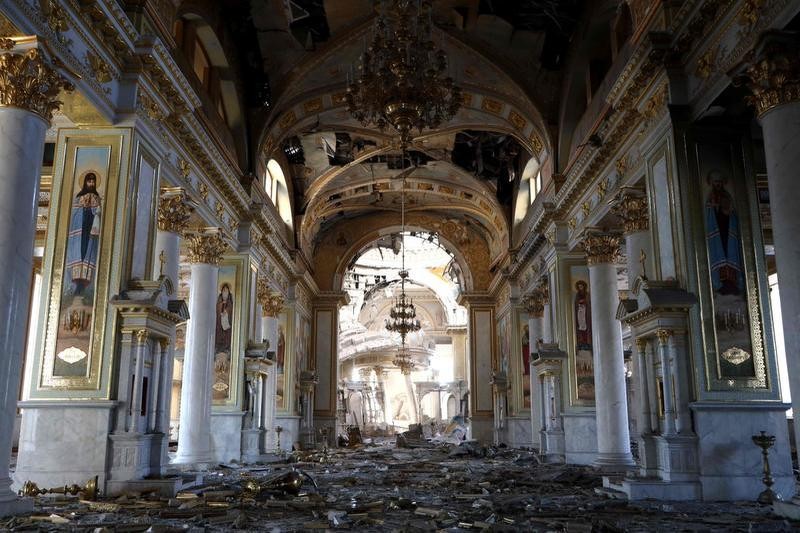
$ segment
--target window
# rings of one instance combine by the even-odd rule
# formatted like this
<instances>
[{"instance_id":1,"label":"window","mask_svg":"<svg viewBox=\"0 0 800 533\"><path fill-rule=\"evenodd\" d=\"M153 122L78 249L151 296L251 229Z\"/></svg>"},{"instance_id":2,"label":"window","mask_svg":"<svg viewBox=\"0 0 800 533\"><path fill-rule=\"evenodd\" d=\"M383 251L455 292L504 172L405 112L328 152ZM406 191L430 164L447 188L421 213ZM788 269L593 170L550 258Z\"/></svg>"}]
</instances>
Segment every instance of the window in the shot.
<instances>
[{"instance_id":1,"label":"window","mask_svg":"<svg viewBox=\"0 0 800 533\"><path fill-rule=\"evenodd\" d=\"M293 226L291 207L289 199L288 187L280 164L276 160L272 159L267 163L267 171L265 177L265 190L271 199L283 221L289 226Z\"/></svg>"}]
</instances>

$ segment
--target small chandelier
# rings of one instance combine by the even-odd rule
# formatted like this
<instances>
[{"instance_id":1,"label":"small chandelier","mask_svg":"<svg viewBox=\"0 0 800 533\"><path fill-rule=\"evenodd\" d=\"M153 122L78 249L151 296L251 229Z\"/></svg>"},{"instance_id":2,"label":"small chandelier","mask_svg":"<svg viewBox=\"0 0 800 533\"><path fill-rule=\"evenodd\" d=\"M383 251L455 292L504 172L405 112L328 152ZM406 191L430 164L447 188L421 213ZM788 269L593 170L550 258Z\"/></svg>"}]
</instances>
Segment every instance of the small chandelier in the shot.
<instances>
[{"instance_id":1,"label":"small chandelier","mask_svg":"<svg viewBox=\"0 0 800 533\"><path fill-rule=\"evenodd\" d=\"M361 57L357 75L349 76L346 98L347 108L351 115L365 126L377 126L382 132L388 124L399 133L401 146L405 147L411 142L411 130L435 129L453 117L461 105L461 90L447 74L447 56L441 48L437 48L432 38L431 0L390 0L388 9L382 5L374 26L372 38Z\"/></svg>"},{"instance_id":2,"label":"small chandelier","mask_svg":"<svg viewBox=\"0 0 800 533\"><path fill-rule=\"evenodd\" d=\"M388 331L401 334L401 347L392 363L401 369L403 374L408 375L414 367L415 363L408 353L406 347L406 338L409 333L419 331L421 327L420 321L416 317L416 311L412 300L407 297L405 291L405 281L408 276L408 272L405 268L405 258L404 235L405 179L403 179L401 197L401 268L399 275L401 282L401 293L390 310L390 316L386 321L385 326Z\"/></svg>"}]
</instances>

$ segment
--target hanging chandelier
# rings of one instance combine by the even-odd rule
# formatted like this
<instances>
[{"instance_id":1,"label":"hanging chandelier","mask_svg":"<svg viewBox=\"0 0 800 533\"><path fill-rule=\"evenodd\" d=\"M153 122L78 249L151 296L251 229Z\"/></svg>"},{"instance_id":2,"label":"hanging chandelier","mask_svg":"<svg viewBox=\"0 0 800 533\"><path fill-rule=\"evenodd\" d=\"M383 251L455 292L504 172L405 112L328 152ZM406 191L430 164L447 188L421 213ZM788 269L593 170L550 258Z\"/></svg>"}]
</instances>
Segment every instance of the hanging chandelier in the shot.
<instances>
[{"instance_id":1,"label":"hanging chandelier","mask_svg":"<svg viewBox=\"0 0 800 533\"><path fill-rule=\"evenodd\" d=\"M401 293L394 303L390 310L389 317L386 321L385 326L388 331L400 334L401 338L401 347L392 363L401 369L402 374L408 375L413 370L415 363L406 348L406 338L409 333L419 331L421 327L420 321L416 317L416 310L412 300L408 298L405 292L405 282L409 274L405 268L405 258L404 235L405 179L403 179L401 196L401 268L399 275L401 282Z\"/></svg>"},{"instance_id":2,"label":"hanging chandelier","mask_svg":"<svg viewBox=\"0 0 800 533\"><path fill-rule=\"evenodd\" d=\"M383 131L388 124L399 133L402 148L410 143L412 130L434 129L453 117L461 105L461 90L447 74L447 57L444 51L436 46L432 38L431 0L388 0L388 6L381 2L381 8L374 26L372 38L361 57L357 75L348 75L348 85L346 97L347 108L351 115L365 126L374 126Z\"/></svg>"}]
</instances>

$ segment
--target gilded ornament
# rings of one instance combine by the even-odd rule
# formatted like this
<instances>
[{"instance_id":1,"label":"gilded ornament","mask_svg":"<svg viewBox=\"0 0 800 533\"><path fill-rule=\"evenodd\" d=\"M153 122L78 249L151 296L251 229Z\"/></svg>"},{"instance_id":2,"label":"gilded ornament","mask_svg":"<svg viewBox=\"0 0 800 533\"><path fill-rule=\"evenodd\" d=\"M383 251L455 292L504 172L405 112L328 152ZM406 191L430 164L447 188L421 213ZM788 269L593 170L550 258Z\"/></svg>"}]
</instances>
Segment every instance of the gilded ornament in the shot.
<instances>
[{"instance_id":1,"label":"gilded ornament","mask_svg":"<svg viewBox=\"0 0 800 533\"><path fill-rule=\"evenodd\" d=\"M585 236L582 242L587 258L588 265L615 263L619 256L620 237L616 234L596 232L588 232Z\"/></svg>"},{"instance_id":2,"label":"gilded ornament","mask_svg":"<svg viewBox=\"0 0 800 533\"><path fill-rule=\"evenodd\" d=\"M576 229L577 221L576 217L572 217L568 222L568 226L572 232L573 231Z\"/></svg>"},{"instance_id":3,"label":"gilded ornament","mask_svg":"<svg viewBox=\"0 0 800 533\"><path fill-rule=\"evenodd\" d=\"M69 30L69 27L66 13L56 0L39 0L39 8L48 25L54 32L59 33Z\"/></svg>"},{"instance_id":4,"label":"gilded ornament","mask_svg":"<svg viewBox=\"0 0 800 533\"><path fill-rule=\"evenodd\" d=\"M607 192L609 184L609 178L605 177L598 185L598 189L597 193L599 198L600 199L604 198Z\"/></svg>"},{"instance_id":5,"label":"gilded ornament","mask_svg":"<svg viewBox=\"0 0 800 533\"><path fill-rule=\"evenodd\" d=\"M149 336L149 334L147 330L143 329L135 332L137 343L140 345L146 344L148 340Z\"/></svg>"},{"instance_id":6,"label":"gilded ornament","mask_svg":"<svg viewBox=\"0 0 800 533\"><path fill-rule=\"evenodd\" d=\"M198 186L198 189L201 196L204 201L207 201L209 193L208 187L205 183L201 182L200 182Z\"/></svg>"},{"instance_id":7,"label":"gilded ornament","mask_svg":"<svg viewBox=\"0 0 800 533\"><path fill-rule=\"evenodd\" d=\"M710 76L720 49L719 44L715 47L709 48L699 59L695 70L695 74L704 80Z\"/></svg>"},{"instance_id":8,"label":"gilded ornament","mask_svg":"<svg viewBox=\"0 0 800 533\"><path fill-rule=\"evenodd\" d=\"M647 342L646 338L642 337L638 337L635 341L637 348L640 353L644 352L646 348Z\"/></svg>"},{"instance_id":9,"label":"gilded ornament","mask_svg":"<svg viewBox=\"0 0 800 533\"><path fill-rule=\"evenodd\" d=\"M665 84L654 92L654 93L646 103L642 111L642 115L647 119L653 119L659 115L664 107L668 96L668 86Z\"/></svg>"},{"instance_id":10,"label":"gilded ornament","mask_svg":"<svg viewBox=\"0 0 800 533\"><path fill-rule=\"evenodd\" d=\"M584 218L588 217L589 214L591 210L591 206L589 201L584 201L581 207L584 217Z\"/></svg>"},{"instance_id":11,"label":"gilded ornament","mask_svg":"<svg viewBox=\"0 0 800 533\"><path fill-rule=\"evenodd\" d=\"M257 281L257 293L256 295L259 303L262 307L262 313L264 317L277 317L283 308L284 304L284 300L283 296L277 293L273 292L269 286L268 281L263 277L259 277Z\"/></svg>"},{"instance_id":12,"label":"gilded ornament","mask_svg":"<svg viewBox=\"0 0 800 533\"><path fill-rule=\"evenodd\" d=\"M626 155L619 158L615 161L615 168L617 172L620 177L624 177L627 172L629 168L629 157Z\"/></svg>"},{"instance_id":13,"label":"gilded ornament","mask_svg":"<svg viewBox=\"0 0 800 533\"><path fill-rule=\"evenodd\" d=\"M755 105L759 118L767 112L777 106L800 100L800 47L796 38L769 34L759 56L746 70L744 74L745 82L752 95L747 97L748 104Z\"/></svg>"},{"instance_id":14,"label":"gilded ornament","mask_svg":"<svg viewBox=\"0 0 800 533\"><path fill-rule=\"evenodd\" d=\"M756 25L760 17L765 0L746 0L744 3L737 16L739 23L749 31Z\"/></svg>"},{"instance_id":15,"label":"gilded ornament","mask_svg":"<svg viewBox=\"0 0 800 533\"><path fill-rule=\"evenodd\" d=\"M660 345L666 345L669 339L673 334L673 330L663 329L658 329L656 332L656 337L658 338Z\"/></svg>"},{"instance_id":16,"label":"gilded ornament","mask_svg":"<svg viewBox=\"0 0 800 533\"><path fill-rule=\"evenodd\" d=\"M625 234L629 234L647 230L649 227L649 218L648 201L646 195L640 192L632 190L624 190L616 196L612 205L612 212L620 218L623 222Z\"/></svg>"},{"instance_id":17,"label":"gilded ornament","mask_svg":"<svg viewBox=\"0 0 800 533\"><path fill-rule=\"evenodd\" d=\"M52 118L53 112L57 110L62 103L57 98L61 90L71 91L75 88L44 61L41 52L37 49L31 49L23 53L16 53L12 52L0 54L0 107L14 107L30 111L40 116L49 122Z\"/></svg>"},{"instance_id":18,"label":"gilded ornament","mask_svg":"<svg viewBox=\"0 0 800 533\"><path fill-rule=\"evenodd\" d=\"M183 179L188 181L190 175L191 169L191 165L184 159L182 158L178 160L178 169L180 174Z\"/></svg>"},{"instance_id":19,"label":"gilded ornament","mask_svg":"<svg viewBox=\"0 0 800 533\"><path fill-rule=\"evenodd\" d=\"M165 114L155 102L145 92L139 92L139 99L141 107L150 119L156 121L160 121L165 118ZM181 174L184 178L188 177L188 164L182 159L178 162L187 164L186 172L186 176L184 176L181 168Z\"/></svg>"},{"instance_id":20,"label":"gilded ornament","mask_svg":"<svg viewBox=\"0 0 800 533\"><path fill-rule=\"evenodd\" d=\"M224 205L219 201L218 200L215 204L215 211L217 215L218 218L222 219L225 211Z\"/></svg>"},{"instance_id":21,"label":"gilded ornament","mask_svg":"<svg viewBox=\"0 0 800 533\"><path fill-rule=\"evenodd\" d=\"M185 192L182 190L176 194L166 194L161 197L158 209L158 230L176 233L181 233L185 230L193 212L194 208Z\"/></svg>"},{"instance_id":22,"label":"gilded ornament","mask_svg":"<svg viewBox=\"0 0 800 533\"><path fill-rule=\"evenodd\" d=\"M86 57L87 63L91 69L93 77L100 83L107 83L112 81L113 79L112 71L108 64L96 54L90 51L86 51Z\"/></svg>"},{"instance_id":23,"label":"gilded ornament","mask_svg":"<svg viewBox=\"0 0 800 533\"><path fill-rule=\"evenodd\" d=\"M190 233L185 235L188 249L188 261L191 263L202 263L214 265L218 265L228 246L219 233L219 228L210 228L199 233Z\"/></svg>"}]
</instances>

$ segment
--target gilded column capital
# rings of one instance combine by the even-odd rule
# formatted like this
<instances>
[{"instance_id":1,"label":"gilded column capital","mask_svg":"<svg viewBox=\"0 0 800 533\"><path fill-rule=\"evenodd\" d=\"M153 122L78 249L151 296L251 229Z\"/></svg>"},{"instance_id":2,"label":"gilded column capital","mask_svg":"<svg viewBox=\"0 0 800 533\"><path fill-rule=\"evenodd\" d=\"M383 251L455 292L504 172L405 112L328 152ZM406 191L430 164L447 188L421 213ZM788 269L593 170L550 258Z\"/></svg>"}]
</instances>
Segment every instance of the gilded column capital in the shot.
<instances>
[{"instance_id":1,"label":"gilded column capital","mask_svg":"<svg viewBox=\"0 0 800 533\"><path fill-rule=\"evenodd\" d=\"M625 234L627 235L638 232L645 231L649 228L649 209L647 197L643 190L630 188L623 188L615 197L611 202L612 212L622 220Z\"/></svg>"},{"instance_id":2,"label":"gilded column capital","mask_svg":"<svg viewBox=\"0 0 800 533\"><path fill-rule=\"evenodd\" d=\"M526 310L531 318L542 318L544 314L544 299L542 294L538 287L533 290L531 294L525 298L524 303Z\"/></svg>"},{"instance_id":3,"label":"gilded column capital","mask_svg":"<svg viewBox=\"0 0 800 533\"><path fill-rule=\"evenodd\" d=\"M0 107L13 107L29 111L38 115L48 122L52 119L52 115L62 104L58 97L61 90L71 91L75 88L47 63L39 49L28 46L24 48L16 39L0 38ZM32 40L26 37L26 41Z\"/></svg>"},{"instance_id":4,"label":"gilded column capital","mask_svg":"<svg viewBox=\"0 0 800 533\"><path fill-rule=\"evenodd\" d=\"M616 234L596 231L587 231L584 235L582 242L588 265L594 265L612 263L616 262L619 256L620 236Z\"/></svg>"},{"instance_id":5,"label":"gilded column capital","mask_svg":"<svg viewBox=\"0 0 800 533\"><path fill-rule=\"evenodd\" d=\"M222 237L218 228L206 228L196 233L187 233L185 236L188 248L188 261L191 263L204 263L214 265L218 265L228 246Z\"/></svg>"},{"instance_id":6,"label":"gilded column capital","mask_svg":"<svg viewBox=\"0 0 800 533\"><path fill-rule=\"evenodd\" d=\"M800 101L800 38L796 35L785 32L768 32L762 37L760 42L745 65L736 81L745 84L752 94L746 98L748 103L754 106L759 117L778 106L793 102Z\"/></svg>"},{"instance_id":7,"label":"gilded column capital","mask_svg":"<svg viewBox=\"0 0 800 533\"><path fill-rule=\"evenodd\" d=\"M669 339L673 334L673 331L666 329L659 329L655 332L657 337L660 345L665 345L668 343Z\"/></svg>"},{"instance_id":8,"label":"gilded column capital","mask_svg":"<svg viewBox=\"0 0 800 533\"><path fill-rule=\"evenodd\" d=\"M137 344L142 345L146 344L149 338L149 333L146 329L142 329L135 332L136 339L137 339Z\"/></svg>"},{"instance_id":9,"label":"gilded column capital","mask_svg":"<svg viewBox=\"0 0 800 533\"><path fill-rule=\"evenodd\" d=\"M550 289L547 276L543 276L538 282L537 289L541 295L543 305L547 305L550 304Z\"/></svg>"},{"instance_id":10,"label":"gilded column capital","mask_svg":"<svg viewBox=\"0 0 800 533\"><path fill-rule=\"evenodd\" d=\"M262 315L265 317L277 317L283 308L284 300L283 296L272 291L266 279L260 276L257 280L257 299L262 308Z\"/></svg>"},{"instance_id":11,"label":"gilded column capital","mask_svg":"<svg viewBox=\"0 0 800 533\"><path fill-rule=\"evenodd\" d=\"M646 338L642 337L638 337L635 341L637 349L640 353L644 353L647 345L647 341Z\"/></svg>"},{"instance_id":12,"label":"gilded column capital","mask_svg":"<svg viewBox=\"0 0 800 533\"><path fill-rule=\"evenodd\" d=\"M185 190L177 187L171 188L162 188L160 200L158 208L158 230L174 233L181 233L186 230L190 218L194 211L194 207Z\"/></svg>"}]
</instances>

